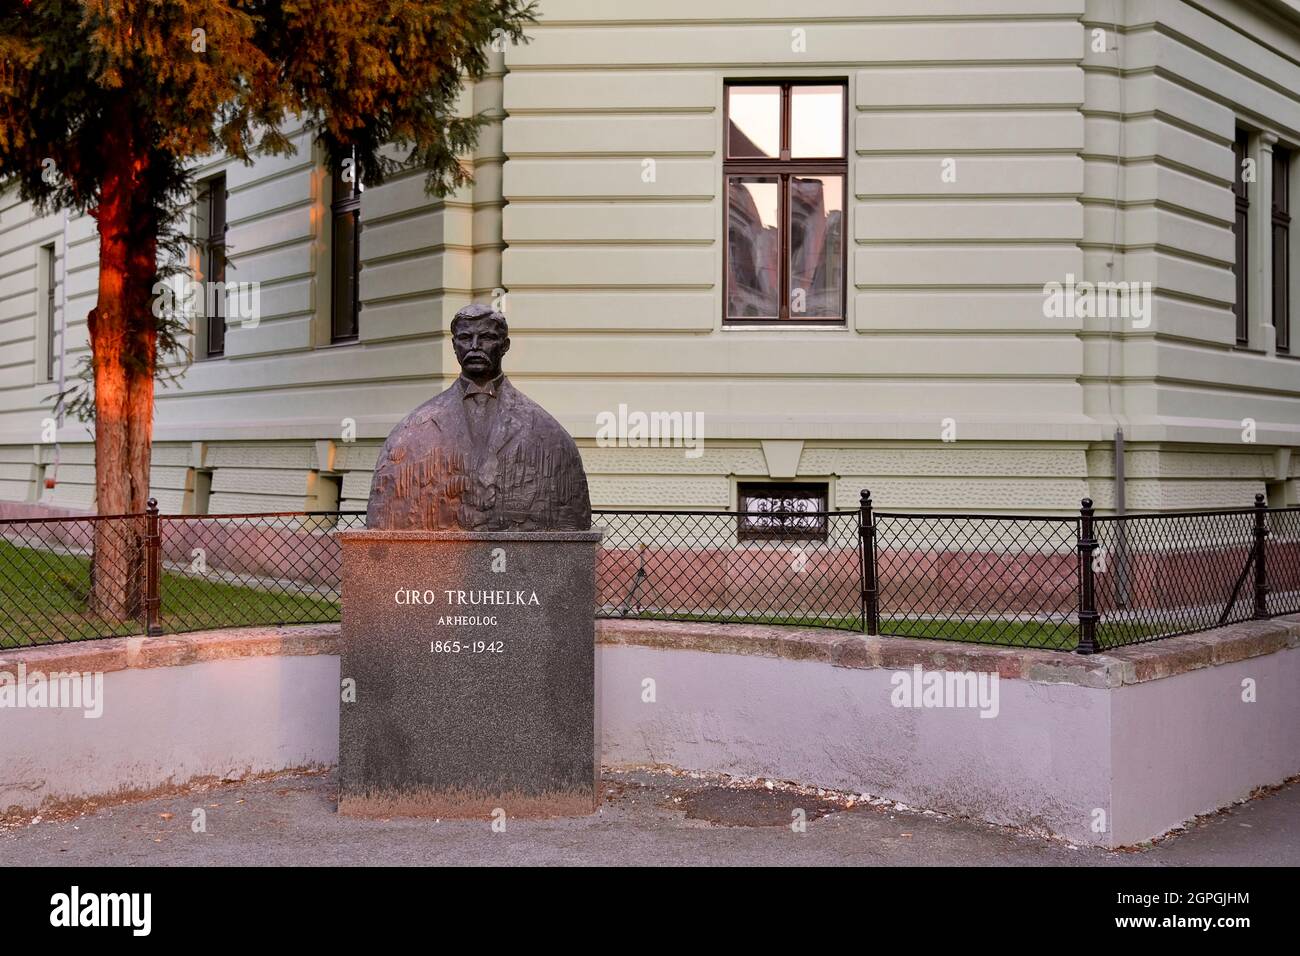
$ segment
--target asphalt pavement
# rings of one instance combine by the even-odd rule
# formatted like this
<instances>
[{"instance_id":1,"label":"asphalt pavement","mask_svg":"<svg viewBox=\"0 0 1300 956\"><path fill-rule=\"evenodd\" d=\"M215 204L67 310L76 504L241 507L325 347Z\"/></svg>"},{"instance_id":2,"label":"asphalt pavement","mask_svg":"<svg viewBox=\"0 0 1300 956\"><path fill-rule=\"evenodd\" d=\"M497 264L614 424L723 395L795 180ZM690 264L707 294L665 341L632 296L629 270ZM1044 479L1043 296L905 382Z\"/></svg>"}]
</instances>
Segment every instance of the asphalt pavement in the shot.
<instances>
[{"instance_id":1,"label":"asphalt pavement","mask_svg":"<svg viewBox=\"0 0 1300 956\"><path fill-rule=\"evenodd\" d=\"M605 771L599 812L587 818L548 820L468 820L362 820L336 814L334 773L291 774L198 788L166 797L13 820L0 827L0 862L4 865L200 865L703 865L946 865L1053 866L1300 865L1300 784L1295 782L1190 824L1186 829L1146 846L1119 851L1076 846L1064 840L906 809L885 801L865 802L855 796L660 768Z\"/></svg>"}]
</instances>

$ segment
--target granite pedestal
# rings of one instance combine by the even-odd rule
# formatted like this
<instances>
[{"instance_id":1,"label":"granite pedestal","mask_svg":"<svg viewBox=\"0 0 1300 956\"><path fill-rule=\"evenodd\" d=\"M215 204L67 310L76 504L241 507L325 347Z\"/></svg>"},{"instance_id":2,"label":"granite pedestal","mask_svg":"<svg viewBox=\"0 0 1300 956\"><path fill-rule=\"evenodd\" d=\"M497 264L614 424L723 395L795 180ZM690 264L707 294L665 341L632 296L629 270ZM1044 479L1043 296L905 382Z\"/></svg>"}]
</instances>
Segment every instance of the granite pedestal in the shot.
<instances>
[{"instance_id":1,"label":"granite pedestal","mask_svg":"<svg viewBox=\"0 0 1300 956\"><path fill-rule=\"evenodd\" d=\"M355 701L340 703L340 814L377 816L486 817L500 807L508 817L590 814L597 798L594 645L595 563L601 532L437 532L376 530L342 532L342 679L355 681Z\"/></svg>"}]
</instances>

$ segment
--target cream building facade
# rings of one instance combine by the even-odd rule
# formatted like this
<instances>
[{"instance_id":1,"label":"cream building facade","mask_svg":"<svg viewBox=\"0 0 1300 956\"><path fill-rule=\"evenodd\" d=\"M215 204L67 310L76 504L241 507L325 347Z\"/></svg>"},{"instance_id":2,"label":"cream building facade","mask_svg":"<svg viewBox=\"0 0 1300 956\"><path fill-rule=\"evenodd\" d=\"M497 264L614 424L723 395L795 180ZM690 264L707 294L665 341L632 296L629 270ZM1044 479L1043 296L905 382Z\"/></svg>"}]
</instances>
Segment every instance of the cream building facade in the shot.
<instances>
[{"instance_id":1,"label":"cream building facade","mask_svg":"<svg viewBox=\"0 0 1300 956\"><path fill-rule=\"evenodd\" d=\"M444 202L426 197L418 171L360 192L356 294L340 281L339 196L311 142L299 132L297 154L244 165L218 157L195 170L201 184L224 174L227 281L259 283L257 322L227 317L220 356L206 357L207 319L195 318L195 360L178 387L159 387L152 485L164 511L204 513L364 506L377 448L394 423L457 374L447 332L451 314L470 301L497 301L512 325L507 370L515 384L553 413L579 441L596 507L732 509L753 485L801 485L833 507L853 508L864 486L888 509L1068 512L1089 495L1105 510L1117 507L1116 429L1123 430L1123 505L1130 510L1244 506L1260 491L1273 503L1296 503L1300 479L1300 331L1300 242L1289 239L1289 196L1300 195L1300 5L1285 0L664 0L652 5L590 0L544 0L531 43L499 51L492 74L464 94L464 110L493 114L471 161L476 181ZM85 424L53 421L49 398L86 352L86 315L95 302L97 242L89 217L41 216L8 193L0 203L0 497L10 509L93 508L93 447ZM703 450L606 442L600 423L639 412L686 415L703 424ZM1051 290L1074 283L1123 282L1151 296L1141 317L1050 307ZM800 164L799 143L811 136L841 153ZM349 296L360 304L353 330L336 313ZM810 281L814 310L795 310Z\"/></svg>"}]
</instances>

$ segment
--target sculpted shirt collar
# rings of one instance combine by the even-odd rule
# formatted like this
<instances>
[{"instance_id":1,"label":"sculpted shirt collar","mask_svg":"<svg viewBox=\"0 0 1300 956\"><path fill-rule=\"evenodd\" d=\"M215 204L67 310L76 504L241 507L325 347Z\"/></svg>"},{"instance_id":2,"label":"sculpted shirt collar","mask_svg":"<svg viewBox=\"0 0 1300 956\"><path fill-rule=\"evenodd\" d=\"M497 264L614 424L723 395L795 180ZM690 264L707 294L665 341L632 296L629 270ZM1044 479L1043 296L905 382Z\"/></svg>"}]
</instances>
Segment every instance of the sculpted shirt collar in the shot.
<instances>
[{"instance_id":1,"label":"sculpted shirt collar","mask_svg":"<svg viewBox=\"0 0 1300 956\"><path fill-rule=\"evenodd\" d=\"M503 371L498 376L481 386L471 380L462 374L459 379L464 399L480 393L485 394L492 398L498 397L501 386L505 376Z\"/></svg>"}]
</instances>

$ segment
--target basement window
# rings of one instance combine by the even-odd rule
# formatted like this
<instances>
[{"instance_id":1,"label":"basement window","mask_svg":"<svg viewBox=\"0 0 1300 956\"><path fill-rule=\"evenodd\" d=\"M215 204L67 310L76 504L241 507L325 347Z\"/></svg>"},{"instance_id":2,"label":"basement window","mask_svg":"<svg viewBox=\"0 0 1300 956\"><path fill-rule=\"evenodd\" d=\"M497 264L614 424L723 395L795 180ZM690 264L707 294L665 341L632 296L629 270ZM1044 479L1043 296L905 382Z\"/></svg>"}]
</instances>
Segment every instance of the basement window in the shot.
<instances>
[{"instance_id":1,"label":"basement window","mask_svg":"<svg viewBox=\"0 0 1300 956\"><path fill-rule=\"evenodd\" d=\"M764 483L740 483L738 490L738 540L808 540L825 541L827 537L828 486L824 483Z\"/></svg>"}]
</instances>

